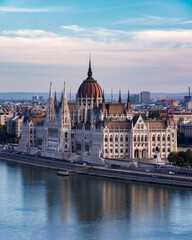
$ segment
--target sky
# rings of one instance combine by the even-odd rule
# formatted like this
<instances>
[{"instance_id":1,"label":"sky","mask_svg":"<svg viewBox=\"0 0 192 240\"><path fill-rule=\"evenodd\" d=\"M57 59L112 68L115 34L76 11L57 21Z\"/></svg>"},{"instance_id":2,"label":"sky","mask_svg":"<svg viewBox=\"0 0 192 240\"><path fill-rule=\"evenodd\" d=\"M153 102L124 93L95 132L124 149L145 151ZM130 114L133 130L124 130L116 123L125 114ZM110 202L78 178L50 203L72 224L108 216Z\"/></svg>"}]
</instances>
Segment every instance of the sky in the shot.
<instances>
[{"instance_id":1,"label":"sky","mask_svg":"<svg viewBox=\"0 0 192 240\"><path fill-rule=\"evenodd\" d=\"M192 81L192 0L95 0L35 0L31 1L25 0L0 0L0 92L47 92L51 81L55 90L61 93L65 81L67 89L75 93L82 82L87 76L89 54L91 54L93 77L107 93L119 91L126 93L129 89L131 93L137 93L142 91L159 92L186 92Z\"/></svg>"}]
</instances>

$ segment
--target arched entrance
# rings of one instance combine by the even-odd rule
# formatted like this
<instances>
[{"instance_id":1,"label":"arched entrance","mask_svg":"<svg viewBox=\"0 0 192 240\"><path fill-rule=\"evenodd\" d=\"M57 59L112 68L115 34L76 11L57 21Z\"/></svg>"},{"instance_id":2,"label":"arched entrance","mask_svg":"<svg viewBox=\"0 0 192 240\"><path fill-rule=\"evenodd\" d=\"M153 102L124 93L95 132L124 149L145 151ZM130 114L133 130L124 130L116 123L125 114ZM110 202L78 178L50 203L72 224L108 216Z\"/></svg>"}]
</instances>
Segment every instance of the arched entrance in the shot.
<instances>
[{"instance_id":1,"label":"arched entrance","mask_svg":"<svg viewBox=\"0 0 192 240\"><path fill-rule=\"evenodd\" d=\"M134 153L134 158L139 158L139 150L137 148Z\"/></svg>"},{"instance_id":2,"label":"arched entrance","mask_svg":"<svg viewBox=\"0 0 192 240\"><path fill-rule=\"evenodd\" d=\"M142 152L142 158L146 158L146 149L143 149Z\"/></svg>"}]
</instances>

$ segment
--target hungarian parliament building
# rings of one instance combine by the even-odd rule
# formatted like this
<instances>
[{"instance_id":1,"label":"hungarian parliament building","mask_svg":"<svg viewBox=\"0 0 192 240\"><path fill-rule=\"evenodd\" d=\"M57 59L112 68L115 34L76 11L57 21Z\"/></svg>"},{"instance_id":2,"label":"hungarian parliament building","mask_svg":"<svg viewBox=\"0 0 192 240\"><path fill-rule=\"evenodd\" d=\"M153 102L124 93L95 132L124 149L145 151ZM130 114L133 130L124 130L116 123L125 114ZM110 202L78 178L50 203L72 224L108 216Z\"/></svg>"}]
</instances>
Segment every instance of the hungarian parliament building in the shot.
<instances>
[{"instance_id":1,"label":"hungarian parliament building","mask_svg":"<svg viewBox=\"0 0 192 240\"><path fill-rule=\"evenodd\" d=\"M38 117L29 116L24 119L21 138L17 150L31 154L35 154L47 157L71 160L80 160L100 164L104 164L106 159L134 160L135 159L152 159L158 149L161 159L167 158L170 152L177 150L177 130L172 118L167 116L160 119L156 119L150 118L132 111L130 102L129 93L128 94L126 104L122 103L121 96L119 94L119 101L115 103L105 101L104 93L97 81L93 78L92 74L91 61L89 60L88 76L81 84L76 95L76 103L68 103L66 92L66 87L64 84L64 89L59 103L53 98L52 89L52 85L50 84L49 98L47 104L46 117Z\"/></svg>"}]
</instances>

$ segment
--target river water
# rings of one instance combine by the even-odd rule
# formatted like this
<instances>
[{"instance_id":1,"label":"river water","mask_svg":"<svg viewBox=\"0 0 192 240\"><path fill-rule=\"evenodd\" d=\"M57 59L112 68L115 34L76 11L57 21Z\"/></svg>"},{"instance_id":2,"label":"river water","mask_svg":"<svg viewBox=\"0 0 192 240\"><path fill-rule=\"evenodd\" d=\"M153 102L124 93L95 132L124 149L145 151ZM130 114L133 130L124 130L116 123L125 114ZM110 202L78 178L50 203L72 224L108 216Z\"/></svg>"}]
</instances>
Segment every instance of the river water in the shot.
<instances>
[{"instance_id":1,"label":"river water","mask_svg":"<svg viewBox=\"0 0 192 240\"><path fill-rule=\"evenodd\" d=\"M69 177L60 177L53 171L37 169L29 167L0 162L0 240L103 240L146 239L177 239L181 240L186 239L192 239L192 190L173 187L130 183L130 182L78 175L74 175Z\"/></svg>"}]
</instances>

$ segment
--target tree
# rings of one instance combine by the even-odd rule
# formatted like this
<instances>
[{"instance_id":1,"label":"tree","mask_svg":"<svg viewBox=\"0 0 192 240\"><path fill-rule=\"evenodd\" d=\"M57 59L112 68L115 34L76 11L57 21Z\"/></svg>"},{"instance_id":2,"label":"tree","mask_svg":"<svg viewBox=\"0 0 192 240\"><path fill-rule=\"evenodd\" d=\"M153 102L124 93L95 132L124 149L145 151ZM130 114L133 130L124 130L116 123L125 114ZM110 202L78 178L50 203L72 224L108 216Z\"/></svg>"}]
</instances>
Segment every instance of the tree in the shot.
<instances>
[{"instance_id":1,"label":"tree","mask_svg":"<svg viewBox=\"0 0 192 240\"><path fill-rule=\"evenodd\" d=\"M168 157L169 162L176 162L178 157L178 153L176 152L171 152Z\"/></svg>"},{"instance_id":2,"label":"tree","mask_svg":"<svg viewBox=\"0 0 192 240\"><path fill-rule=\"evenodd\" d=\"M184 164L184 160L183 157L179 156L178 156L176 161L177 165L183 166L182 165Z\"/></svg>"},{"instance_id":3,"label":"tree","mask_svg":"<svg viewBox=\"0 0 192 240\"><path fill-rule=\"evenodd\" d=\"M0 125L0 143L18 143L19 139L14 135L10 134L7 133L7 125Z\"/></svg>"},{"instance_id":4,"label":"tree","mask_svg":"<svg viewBox=\"0 0 192 240\"><path fill-rule=\"evenodd\" d=\"M192 163L192 152L189 148L186 152L186 158L188 163Z\"/></svg>"},{"instance_id":5,"label":"tree","mask_svg":"<svg viewBox=\"0 0 192 240\"><path fill-rule=\"evenodd\" d=\"M187 160L187 157L186 152L182 151L181 151L179 152L178 153L178 157L184 158L183 159L183 160L186 164Z\"/></svg>"}]
</instances>

